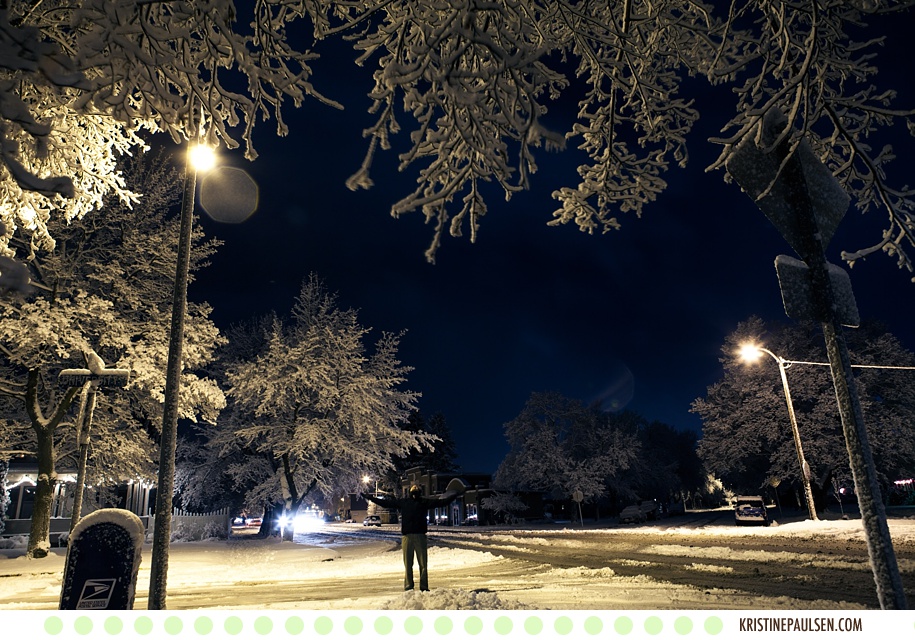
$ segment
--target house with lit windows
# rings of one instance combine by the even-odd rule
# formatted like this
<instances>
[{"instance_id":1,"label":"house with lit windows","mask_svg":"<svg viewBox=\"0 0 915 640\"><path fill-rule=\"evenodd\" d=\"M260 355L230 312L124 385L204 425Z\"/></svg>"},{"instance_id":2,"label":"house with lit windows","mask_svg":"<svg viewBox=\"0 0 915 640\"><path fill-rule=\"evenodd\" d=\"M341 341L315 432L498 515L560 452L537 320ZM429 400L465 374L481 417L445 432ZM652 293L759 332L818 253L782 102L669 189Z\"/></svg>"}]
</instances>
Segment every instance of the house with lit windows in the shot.
<instances>
[{"instance_id":1,"label":"house with lit windows","mask_svg":"<svg viewBox=\"0 0 915 640\"><path fill-rule=\"evenodd\" d=\"M11 459L7 473L5 490L8 498L2 536L28 535L35 499L35 490L38 473L37 462L24 456ZM144 519L150 515L155 506L155 488L152 483L136 480L121 482L102 491L90 486L86 487L81 510L83 515L103 507L115 507L129 510ZM63 468L57 470L57 481L55 485L51 513L51 526L52 542L63 533L68 533L72 514L77 477L76 469Z\"/></svg>"}]
</instances>

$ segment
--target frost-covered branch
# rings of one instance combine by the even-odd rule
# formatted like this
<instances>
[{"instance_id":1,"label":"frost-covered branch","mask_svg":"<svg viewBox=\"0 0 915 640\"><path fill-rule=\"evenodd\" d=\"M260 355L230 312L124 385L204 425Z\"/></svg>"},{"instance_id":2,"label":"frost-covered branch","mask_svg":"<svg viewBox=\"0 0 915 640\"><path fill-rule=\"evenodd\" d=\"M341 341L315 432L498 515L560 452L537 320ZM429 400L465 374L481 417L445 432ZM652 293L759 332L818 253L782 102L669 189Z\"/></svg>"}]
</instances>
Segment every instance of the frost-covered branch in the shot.
<instances>
[{"instance_id":1,"label":"frost-covered branch","mask_svg":"<svg viewBox=\"0 0 915 640\"><path fill-rule=\"evenodd\" d=\"M433 261L445 231L458 237L468 222L473 242L487 205L481 182L498 183L506 197L527 186L536 168L533 150L542 142L554 147L559 139L540 124L552 100L578 100L578 115L565 134L587 158L578 168L579 185L559 187L553 194L561 203L551 224L574 223L587 233L621 228L620 212L638 215L666 188L665 174L673 165L684 167L689 159L687 140L703 106L689 95L701 81L684 79L688 76L704 77L708 84L733 88L733 116L715 141L723 146L721 155L708 169L721 169L738 143L758 134L763 117L775 108L789 115L791 145L806 137L863 210L877 203L889 214L889 226L878 245L845 255L849 262L880 249L897 256L899 265L910 269L913 226L909 189L888 186L882 170L894 155L888 151L872 154L866 138L912 120L912 110L890 106L894 92L874 89L875 51L885 38L872 26L891 16L905 17L913 2L874 2L734 0L725 7L699 2L628 0L587 3L528 0L332 2L321 7L322 34L346 34L362 54L358 63L377 62L372 110L379 118L366 132L369 149L358 172L347 182L351 189L370 187L370 166L379 152L392 148L405 120L413 120L405 150L399 154L401 172L415 166L418 187L391 207L394 215L420 210L435 229L427 257ZM579 82L569 83L573 68Z\"/></svg>"}]
</instances>

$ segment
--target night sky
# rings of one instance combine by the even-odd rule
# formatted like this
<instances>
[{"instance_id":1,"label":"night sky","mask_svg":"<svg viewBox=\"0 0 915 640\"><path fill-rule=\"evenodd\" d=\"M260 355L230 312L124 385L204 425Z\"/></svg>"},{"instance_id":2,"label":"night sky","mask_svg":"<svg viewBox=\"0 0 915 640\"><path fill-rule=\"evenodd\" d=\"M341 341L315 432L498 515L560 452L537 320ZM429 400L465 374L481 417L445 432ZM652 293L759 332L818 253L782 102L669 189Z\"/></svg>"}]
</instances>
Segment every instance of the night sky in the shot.
<instances>
[{"instance_id":1,"label":"night sky","mask_svg":"<svg viewBox=\"0 0 915 640\"><path fill-rule=\"evenodd\" d=\"M701 430L701 423L688 407L721 377L720 350L726 336L753 313L767 320L785 320L774 263L777 254L795 255L776 230L736 184L724 184L722 171L704 173L719 149L707 141L728 120L728 94L708 95L697 104L704 116L691 137L689 168L667 172L668 190L638 218L619 213L622 230L592 237L571 226L547 227L556 204L551 191L577 184L575 143L565 153L540 153L531 191L514 195L508 203L496 188L490 191L477 242L446 237L432 266L423 257L434 231L419 212L394 220L389 206L412 190L416 173L398 174L396 152L378 152L372 174L374 189L351 193L343 183L361 164L366 145L360 131L373 120L365 112L372 81L347 63L355 56L344 48L316 67L315 84L323 93L346 104L344 113L312 100L286 115L291 135L276 139L271 123L259 123L254 134L260 158L249 164L238 150L221 156L224 163L246 169L260 186L259 210L245 223L227 226L202 217L205 230L226 243L189 289L191 299L211 302L219 327L271 311L287 314L305 276L315 271L339 297L342 306L358 309L361 323L379 332L407 330L399 351L404 364L414 367L407 388L423 393L418 406L425 415L442 412L456 440L460 464L465 471L493 472L508 451L502 425L518 415L532 391L554 391L613 409L627 408L680 429ZM854 266L851 277L861 317L881 320L910 349L915 349L915 285L890 257L878 254ZM839 252L877 243L886 215L877 211L864 216L851 207L826 253L830 261L840 265ZM560 105L544 122L560 129L575 112ZM898 174L915 161L910 140L893 167Z\"/></svg>"}]
</instances>

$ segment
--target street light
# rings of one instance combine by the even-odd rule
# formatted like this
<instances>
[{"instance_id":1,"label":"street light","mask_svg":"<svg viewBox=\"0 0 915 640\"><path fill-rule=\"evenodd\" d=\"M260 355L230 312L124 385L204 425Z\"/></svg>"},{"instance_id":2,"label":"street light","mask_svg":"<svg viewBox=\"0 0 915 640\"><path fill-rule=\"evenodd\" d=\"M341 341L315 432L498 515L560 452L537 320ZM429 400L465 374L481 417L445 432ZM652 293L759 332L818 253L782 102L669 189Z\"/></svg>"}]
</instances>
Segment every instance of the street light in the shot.
<instances>
[{"instance_id":1,"label":"street light","mask_svg":"<svg viewBox=\"0 0 915 640\"><path fill-rule=\"evenodd\" d=\"M778 365L782 383L799 464L801 469L801 474L809 516L814 521L818 520L813 499L810 483L810 469L805 459L801 442L794 409L790 393L786 372L786 365L789 366L793 363L782 358L766 348L750 344L742 346L740 352L741 358L747 362L755 362L764 353L772 357Z\"/></svg>"},{"instance_id":2,"label":"street light","mask_svg":"<svg viewBox=\"0 0 915 640\"><path fill-rule=\"evenodd\" d=\"M781 377L800 466L802 470L802 476L809 513L812 520L817 520L809 479L810 473L802 448L795 414L787 380L786 369L794 364L829 367L830 363L791 360L787 360L775 354L766 348L753 344L745 344L740 347L740 358L749 363L755 362L764 353L775 359L778 364ZM914 366L869 365L857 364L851 364L851 368L864 369L915 370Z\"/></svg>"},{"instance_id":3,"label":"street light","mask_svg":"<svg viewBox=\"0 0 915 640\"><path fill-rule=\"evenodd\" d=\"M368 483L372 482L372 478L368 475L364 475L362 479L363 483L367 485ZM374 496L378 494L378 482L376 478L374 481L375 488L374 492Z\"/></svg>"},{"instance_id":4,"label":"street light","mask_svg":"<svg viewBox=\"0 0 915 640\"><path fill-rule=\"evenodd\" d=\"M186 161L176 271L173 290L172 313L170 328L158 475L148 605L149 610L166 608L166 584L171 523L177 431L178 406L184 337L193 217L198 173L211 168L215 162L213 151L200 144L189 144Z\"/></svg>"}]
</instances>

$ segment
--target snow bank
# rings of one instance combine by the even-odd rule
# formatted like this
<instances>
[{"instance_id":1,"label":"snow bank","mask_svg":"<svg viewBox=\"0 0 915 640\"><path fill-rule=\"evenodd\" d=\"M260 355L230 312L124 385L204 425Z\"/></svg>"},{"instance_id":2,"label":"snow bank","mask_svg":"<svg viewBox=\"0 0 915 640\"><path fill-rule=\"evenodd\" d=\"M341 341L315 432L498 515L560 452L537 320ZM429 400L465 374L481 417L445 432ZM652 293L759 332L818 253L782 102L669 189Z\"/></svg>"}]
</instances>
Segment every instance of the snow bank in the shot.
<instances>
[{"instance_id":1,"label":"snow bank","mask_svg":"<svg viewBox=\"0 0 915 640\"><path fill-rule=\"evenodd\" d=\"M424 592L415 591L405 592L402 596L387 601L379 607L383 610L529 610L534 608L523 604L515 600L507 599L503 600L496 594L484 590L478 591L468 591L460 589L440 589Z\"/></svg>"}]
</instances>

